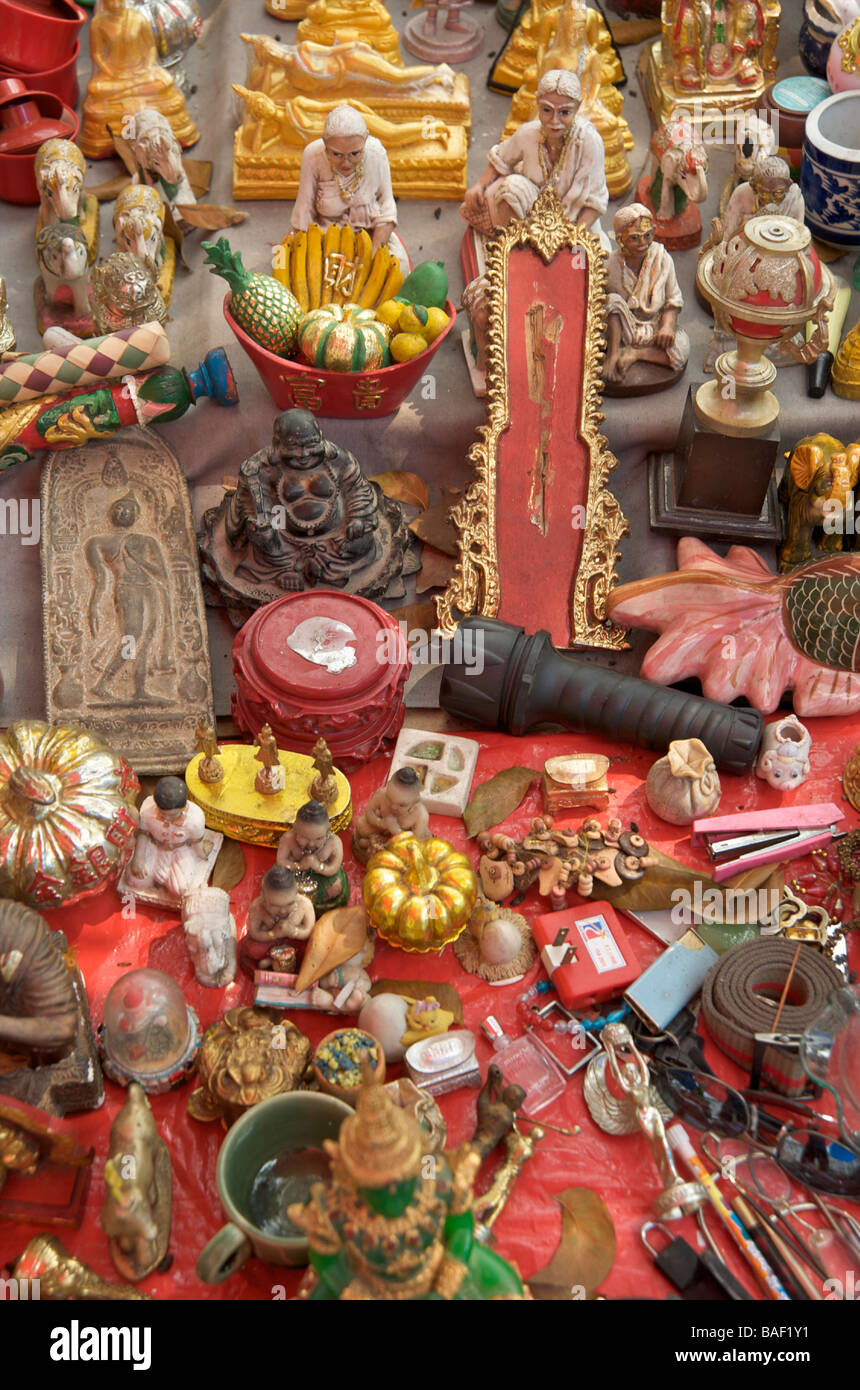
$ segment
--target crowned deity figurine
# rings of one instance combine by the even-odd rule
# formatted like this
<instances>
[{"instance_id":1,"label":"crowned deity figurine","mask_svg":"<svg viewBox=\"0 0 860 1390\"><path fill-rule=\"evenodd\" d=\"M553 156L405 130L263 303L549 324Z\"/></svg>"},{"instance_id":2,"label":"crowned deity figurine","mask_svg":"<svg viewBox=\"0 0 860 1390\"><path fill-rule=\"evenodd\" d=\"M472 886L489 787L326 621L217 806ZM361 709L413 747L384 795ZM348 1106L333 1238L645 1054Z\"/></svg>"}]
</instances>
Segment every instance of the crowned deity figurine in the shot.
<instances>
[{"instance_id":1,"label":"crowned deity figurine","mask_svg":"<svg viewBox=\"0 0 860 1390\"><path fill-rule=\"evenodd\" d=\"M378 485L367 480L354 456L325 438L315 417L305 409L290 409L275 418L272 444L241 463L237 488L226 493L220 505L205 513L200 541L203 573L210 586L209 601L226 604L235 622L254 609L286 592L318 587L342 589L374 598L383 596L390 585L400 578L408 538L401 510L381 493Z\"/></svg>"},{"instance_id":2,"label":"crowned deity figurine","mask_svg":"<svg viewBox=\"0 0 860 1390\"><path fill-rule=\"evenodd\" d=\"M146 14L127 0L101 0L90 23L90 43L92 71L82 108L83 116L79 140L80 147L86 157L96 159L112 156L115 152L110 126L120 135L125 118L144 108L155 108L168 119L178 141L185 147L195 144L199 134L187 111L184 99L168 71L159 64L154 34Z\"/></svg>"},{"instance_id":3,"label":"crowned deity figurine","mask_svg":"<svg viewBox=\"0 0 860 1390\"><path fill-rule=\"evenodd\" d=\"M667 119L676 105L698 114L712 108L724 112L753 106L762 95L776 64L775 52L780 14L780 0L663 0L660 37L649 51L646 75L646 91L651 109L657 122Z\"/></svg>"},{"instance_id":4,"label":"crowned deity figurine","mask_svg":"<svg viewBox=\"0 0 860 1390\"><path fill-rule=\"evenodd\" d=\"M482 1155L468 1143L453 1153L436 1154L433 1164L424 1164L424 1135L415 1117L391 1101L366 1064L354 1115L344 1120L337 1141L323 1141L332 1162L332 1184L316 1184L307 1203L288 1207L289 1219L307 1233L311 1265L298 1294L312 1300L520 1300L530 1295L514 1267L477 1241L472 1206L474 1183Z\"/></svg>"}]
</instances>

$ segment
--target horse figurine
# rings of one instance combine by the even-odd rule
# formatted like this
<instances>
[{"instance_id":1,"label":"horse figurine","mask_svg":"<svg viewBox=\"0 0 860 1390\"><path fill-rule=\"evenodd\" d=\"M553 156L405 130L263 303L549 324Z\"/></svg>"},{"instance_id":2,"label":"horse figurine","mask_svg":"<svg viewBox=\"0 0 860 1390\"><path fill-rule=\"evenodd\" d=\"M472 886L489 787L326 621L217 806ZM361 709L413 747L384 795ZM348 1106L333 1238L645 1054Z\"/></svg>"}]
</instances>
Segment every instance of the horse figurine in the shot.
<instances>
[{"instance_id":1,"label":"horse figurine","mask_svg":"<svg viewBox=\"0 0 860 1390\"><path fill-rule=\"evenodd\" d=\"M707 198L708 154L691 121L686 118L672 117L657 130L651 140L652 170L640 179L637 189L637 198L655 213L655 238L670 250L690 249L699 243L702 229L701 216L696 206Z\"/></svg>"},{"instance_id":2,"label":"horse figurine","mask_svg":"<svg viewBox=\"0 0 860 1390\"><path fill-rule=\"evenodd\" d=\"M123 127L123 136L131 150L142 182L157 189L168 206L195 204L196 199L184 168L181 149L168 120L156 110L146 108L128 117Z\"/></svg>"}]
</instances>

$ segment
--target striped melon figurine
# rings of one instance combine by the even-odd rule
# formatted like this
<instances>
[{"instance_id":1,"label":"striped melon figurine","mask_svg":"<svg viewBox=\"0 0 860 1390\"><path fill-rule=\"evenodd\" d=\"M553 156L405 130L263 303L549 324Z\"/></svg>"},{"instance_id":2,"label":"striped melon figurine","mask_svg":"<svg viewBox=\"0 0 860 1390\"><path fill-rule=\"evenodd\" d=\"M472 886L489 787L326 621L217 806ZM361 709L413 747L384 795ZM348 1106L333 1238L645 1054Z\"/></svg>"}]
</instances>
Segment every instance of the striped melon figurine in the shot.
<instances>
[{"instance_id":1,"label":"striped melon figurine","mask_svg":"<svg viewBox=\"0 0 860 1390\"><path fill-rule=\"evenodd\" d=\"M388 345L391 330L377 319L373 311L354 304L330 305L309 311L301 320L298 331L298 342L301 353L311 365L333 371L346 372L375 371L389 362Z\"/></svg>"}]
</instances>

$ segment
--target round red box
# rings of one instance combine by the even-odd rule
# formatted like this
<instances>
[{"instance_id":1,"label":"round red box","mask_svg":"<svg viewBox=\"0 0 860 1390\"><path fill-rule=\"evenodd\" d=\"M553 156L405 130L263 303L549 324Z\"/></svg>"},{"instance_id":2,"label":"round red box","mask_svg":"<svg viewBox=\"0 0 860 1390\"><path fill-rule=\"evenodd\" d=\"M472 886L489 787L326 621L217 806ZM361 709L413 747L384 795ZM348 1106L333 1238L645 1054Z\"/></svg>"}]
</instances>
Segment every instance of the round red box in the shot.
<instances>
[{"instance_id":1,"label":"round red box","mask_svg":"<svg viewBox=\"0 0 860 1390\"><path fill-rule=\"evenodd\" d=\"M0 27L2 27L4 60L13 67L33 72L58 66L67 60L88 14L72 0L64 0L47 7L33 3L23 3L19 0L0 0Z\"/></svg>"},{"instance_id":2,"label":"round red box","mask_svg":"<svg viewBox=\"0 0 860 1390\"><path fill-rule=\"evenodd\" d=\"M40 198L35 175L35 152L25 153L0 153L0 200L21 205L39 205ZM33 96L42 98L53 105L42 107L43 113L63 120L68 126L65 138L73 141L78 134L79 120L75 112L50 95L36 92Z\"/></svg>"},{"instance_id":3,"label":"round red box","mask_svg":"<svg viewBox=\"0 0 860 1390\"><path fill-rule=\"evenodd\" d=\"M395 738L404 718L403 691L411 663L405 634L393 617L367 599L336 591L319 589L290 594L259 609L238 632L233 645L233 670L237 688L232 698L233 717L242 729L255 737L264 723L269 723L281 748L309 754L320 735L326 740L336 765L348 769L375 757L385 740ZM355 635L356 664L336 673L303 657L286 644L301 622L320 617L347 624Z\"/></svg>"},{"instance_id":4,"label":"round red box","mask_svg":"<svg viewBox=\"0 0 860 1390\"><path fill-rule=\"evenodd\" d=\"M77 66L80 55L80 41L77 39L68 57L57 65L51 68L34 72L20 70L9 65L5 55L0 52L0 77L16 77L23 83L27 90L50 93L60 98L66 107L75 108L79 98L79 89L77 75Z\"/></svg>"},{"instance_id":5,"label":"round red box","mask_svg":"<svg viewBox=\"0 0 860 1390\"><path fill-rule=\"evenodd\" d=\"M432 358L453 327L457 311L451 299L446 301L445 309L450 321L428 348L413 359L371 372L346 373L333 371L277 356L253 340L239 327L229 310L231 295L228 291L223 304L224 316L237 340L255 366L269 394L281 410L299 407L311 410L316 416L324 418L375 418L393 414L427 371Z\"/></svg>"}]
</instances>

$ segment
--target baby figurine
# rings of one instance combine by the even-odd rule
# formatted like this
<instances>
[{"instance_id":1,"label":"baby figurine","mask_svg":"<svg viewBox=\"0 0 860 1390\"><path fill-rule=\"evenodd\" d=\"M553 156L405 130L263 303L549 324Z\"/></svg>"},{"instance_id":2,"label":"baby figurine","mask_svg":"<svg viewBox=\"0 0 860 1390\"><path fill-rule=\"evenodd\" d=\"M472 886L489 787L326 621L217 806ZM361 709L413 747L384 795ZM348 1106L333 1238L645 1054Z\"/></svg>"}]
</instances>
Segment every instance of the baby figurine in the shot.
<instances>
[{"instance_id":1,"label":"baby figurine","mask_svg":"<svg viewBox=\"0 0 860 1390\"><path fill-rule=\"evenodd\" d=\"M421 841L429 837L429 815L420 798L422 784L415 768L405 766L394 773L387 783L374 794L363 813L355 821L352 849L355 859L365 866L371 856L384 848L390 838L402 832L410 832Z\"/></svg>"},{"instance_id":2,"label":"baby figurine","mask_svg":"<svg viewBox=\"0 0 860 1390\"><path fill-rule=\"evenodd\" d=\"M294 872L277 863L263 876L260 895L251 903L248 914L248 931L241 944L240 964L243 971L253 977L254 971L277 968L271 952L284 939L304 941L311 935L315 921L314 909L307 896L299 893Z\"/></svg>"},{"instance_id":3,"label":"baby figurine","mask_svg":"<svg viewBox=\"0 0 860 1390\"><path fill-rule=\"evenodd\" d=\"M312 878L316 885L311 900L317 916L324 911L347 905L349 897L349 885L343 866L343 847L340 838L331 831L330 819L325 807L317 800L310 800L298 809L294 823L280 839L277 852L277 864Z\"/></svg>"},{"instance_id":4,"label":"baby figurine","mask_svg":"<svg viewBox=\"0 0 860 1390\"><path fill-rule=\"evenodd\" d=\"M203 885L207 877L207 862L213 849L213 840L205 837L204 813L197 805L189 802L185 784L176 777L162 777L156 784L153 795L145 799L140 810L140 827L136 835L135 848L124 878L133 894L136 887L143 889L162 889L180 904L184 895Z\"/></svg>"}]
</instances>

